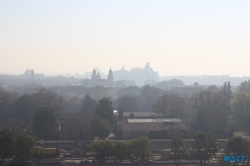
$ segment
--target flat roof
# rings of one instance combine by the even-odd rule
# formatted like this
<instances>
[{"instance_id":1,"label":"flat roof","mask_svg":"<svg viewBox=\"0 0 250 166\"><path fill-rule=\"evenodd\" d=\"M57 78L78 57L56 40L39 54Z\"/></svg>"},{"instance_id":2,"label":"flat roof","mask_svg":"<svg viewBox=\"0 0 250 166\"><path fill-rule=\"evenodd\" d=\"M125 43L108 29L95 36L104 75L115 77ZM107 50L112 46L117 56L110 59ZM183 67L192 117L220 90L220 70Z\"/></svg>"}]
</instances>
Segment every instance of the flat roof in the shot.
<instances>
[{"instance_id":1,"label":"flat roof","mask_svg":"<svg viewBox=\"0 0 250 166\"><path fill-rule=\"evenodd\" d=\"M129 119L127 120L129 124L130 123L157 123L172 122L180 122L182 121L178 118L160 118L156 119Z\"/></svg>"}]
</instances>

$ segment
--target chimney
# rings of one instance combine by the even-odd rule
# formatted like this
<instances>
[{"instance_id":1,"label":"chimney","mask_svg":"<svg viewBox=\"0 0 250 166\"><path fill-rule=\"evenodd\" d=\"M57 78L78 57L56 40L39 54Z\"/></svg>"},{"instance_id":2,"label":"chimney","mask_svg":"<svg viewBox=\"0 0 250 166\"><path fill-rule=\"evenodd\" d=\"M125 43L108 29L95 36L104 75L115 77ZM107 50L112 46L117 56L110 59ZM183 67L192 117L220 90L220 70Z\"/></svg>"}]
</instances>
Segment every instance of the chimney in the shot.
<instances>
[{"instance_id":1,"label":"chimney","mask_svg":"<svg viewBox=\"0 0 250 166\"><path fill-rule=\"evenodd\" d=\"M119 113L118 120L121 121L123 121L123 111L120 107L118 111Z\"/></svg>"}]
</instances>

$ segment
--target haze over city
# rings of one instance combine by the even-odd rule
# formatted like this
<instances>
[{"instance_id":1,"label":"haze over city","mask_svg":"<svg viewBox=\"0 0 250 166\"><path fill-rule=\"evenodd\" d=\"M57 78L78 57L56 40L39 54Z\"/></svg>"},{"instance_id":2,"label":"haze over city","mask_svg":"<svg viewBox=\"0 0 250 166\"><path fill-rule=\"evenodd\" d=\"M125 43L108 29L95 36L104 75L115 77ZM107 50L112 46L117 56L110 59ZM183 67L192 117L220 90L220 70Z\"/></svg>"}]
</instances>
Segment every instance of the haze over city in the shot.
<instances>
[{"instance_id":1,"label":"haze over city","mask_svg":"<svg viewBox=\"0 0 250 166\"><path fill-rule=\"evenodd\" d=\"M167 1L163 0L153 1L144 0L130 1L118 1L114 0L102 1L67 1L63 0L57 1L46 0L42 1L18 0L6 1L1 0L0 5L0 54L1 60L0 73L9 74L22 74L26 68L34 69L37 73L54 74L78 73L82 74L92 71L94 67L100 68L106 74L110 67L114 70L121 69L124 64L127 70L135 67L143 67L147 61L160 76L181 75L221 75L226 74L232 76L249 76L250 67L249 62L250 46L250 1L235 1L229 0L213 1Z\"/></svg>"}]
</instances>

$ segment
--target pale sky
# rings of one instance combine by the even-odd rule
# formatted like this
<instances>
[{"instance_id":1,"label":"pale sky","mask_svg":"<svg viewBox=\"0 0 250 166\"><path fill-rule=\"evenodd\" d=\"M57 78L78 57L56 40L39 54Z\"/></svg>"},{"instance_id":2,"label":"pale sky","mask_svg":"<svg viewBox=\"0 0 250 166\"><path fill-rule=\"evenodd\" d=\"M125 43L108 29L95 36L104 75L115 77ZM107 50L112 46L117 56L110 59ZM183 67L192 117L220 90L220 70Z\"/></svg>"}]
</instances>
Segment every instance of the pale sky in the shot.
<instances>
[{"instance_id":1,"label":"pale sky","mask_svg":"<svg viewBox=\"0 0 250 166\"><path fill-rule=\"evenodd\" d=\"M146 62L150 62L151 66L162 76L166 75L218 75L227 74L231 76L250 76L250 0L244 0L130 0L7 0L0 0L0 73L21 74L27 69L34 69L36 73L55 74L76 73L83 74L98 66L106 75L110 66L114 70L120 69L124 64L127 69L144 66Z\"/></svg>"}]
</instances>

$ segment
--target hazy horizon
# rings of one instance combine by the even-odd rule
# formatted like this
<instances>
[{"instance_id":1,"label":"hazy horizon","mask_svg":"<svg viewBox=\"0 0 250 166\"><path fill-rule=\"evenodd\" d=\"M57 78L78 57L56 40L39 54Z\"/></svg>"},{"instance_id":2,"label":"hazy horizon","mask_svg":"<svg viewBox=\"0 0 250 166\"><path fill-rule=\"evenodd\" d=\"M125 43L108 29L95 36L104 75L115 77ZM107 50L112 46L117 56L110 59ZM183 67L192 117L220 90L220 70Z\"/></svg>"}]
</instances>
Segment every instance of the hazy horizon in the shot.
<instances>
[{"instance_id":1,"label":"hazy horizon","mask_svg":"<svg viewBox=\"0 0 250 166\"><path fill-rule=\"evenodd\" d=\"M249 75L250 67L249 62L250 48L250 1L215 0L207 1L166 1L162 0L156 1L143 0L129 1L122 0L118 1L114 0L78 1L54 0L34 1L28 0L20 1L14 0L2 1L0 3L0 73L11 74L22 74L27 69L33 69L37 73L43 73L47 75L58 74L73 74L78 73L82 75L93 70L94 66L100 68L104 74L107 74L110 67L114 70L119 70L124 64L127 70L136 67L144 67L146 62L150 62L150 66L162 76L203 75L227 75L240 77Z\"/></svg>"}]
</instances>

